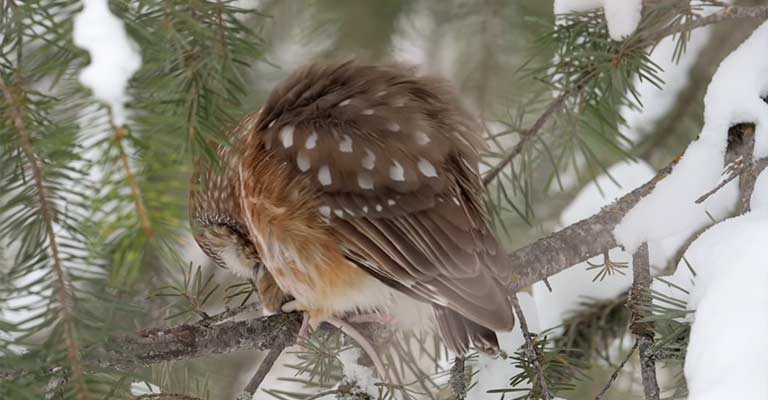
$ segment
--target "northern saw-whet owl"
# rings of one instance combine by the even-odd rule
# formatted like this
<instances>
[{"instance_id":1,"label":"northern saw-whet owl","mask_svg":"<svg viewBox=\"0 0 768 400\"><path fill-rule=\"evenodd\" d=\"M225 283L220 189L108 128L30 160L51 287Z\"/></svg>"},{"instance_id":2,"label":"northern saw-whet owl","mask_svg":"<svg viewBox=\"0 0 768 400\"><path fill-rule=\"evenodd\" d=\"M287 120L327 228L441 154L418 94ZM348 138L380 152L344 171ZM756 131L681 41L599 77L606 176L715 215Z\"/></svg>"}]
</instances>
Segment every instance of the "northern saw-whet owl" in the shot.
<instances>
[{"instance_id":1,"label":"northern saw-whet owl","mask_svg":"<svg viewBox=\"0 0 768 400\"><path fill-rule=\"evenodd\" d=\"M480 124L466 111L448 83L440 79L415 76L407 67L346 63L330 65L309 65L299 70L274 89L262 110L245 117L229 136L233 147L219 146L220 168L204 163L198 164L190 200L190 213L197 243L216 263L255 279L265 306L275 311L288 300L317 324L328 317L369 312L388 312L394 298L404 295L432 307L439 331L448 348L461 355L472 345L486 352L499 351L495 330L512 330L514 318L508 290L512 272L488 225L482 194L484 189L478 172L479 152L484 147Z\"/></svg>"}]
</instances>

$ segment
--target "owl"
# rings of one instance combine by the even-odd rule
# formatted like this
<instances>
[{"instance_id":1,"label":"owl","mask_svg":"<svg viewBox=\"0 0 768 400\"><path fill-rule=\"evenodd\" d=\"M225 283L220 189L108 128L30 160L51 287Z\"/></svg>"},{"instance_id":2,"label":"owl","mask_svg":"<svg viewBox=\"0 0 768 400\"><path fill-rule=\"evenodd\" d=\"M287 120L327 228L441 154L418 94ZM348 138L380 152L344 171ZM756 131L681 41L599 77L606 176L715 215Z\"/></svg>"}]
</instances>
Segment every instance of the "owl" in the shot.
<instances>
[{"instance_id":1,"label":"owl","mask_svg":"<svg viewBox=\"0 0 768 400\"><path fill-rule=\"evenodd\" d=\"M203 250L218 264L255 280L267 308L304 311L313 326L332 317L388 311L398 296L406 296L432 309L439 333L451 351L462 355L472 346L491 354L499 350L495 331L512 329L514 320L510 297L511 269L488 224L478 166L483 145L481 125L462 105L449 84L441 79L417 76L409 68L396 65L364 65L353 61L337 64L304 66L275 88L261 110L245 117L229 136L232 146L219 146L220 165L199 162L190 199L190 212L195 238Z\"/></svg>"}]
</instances>

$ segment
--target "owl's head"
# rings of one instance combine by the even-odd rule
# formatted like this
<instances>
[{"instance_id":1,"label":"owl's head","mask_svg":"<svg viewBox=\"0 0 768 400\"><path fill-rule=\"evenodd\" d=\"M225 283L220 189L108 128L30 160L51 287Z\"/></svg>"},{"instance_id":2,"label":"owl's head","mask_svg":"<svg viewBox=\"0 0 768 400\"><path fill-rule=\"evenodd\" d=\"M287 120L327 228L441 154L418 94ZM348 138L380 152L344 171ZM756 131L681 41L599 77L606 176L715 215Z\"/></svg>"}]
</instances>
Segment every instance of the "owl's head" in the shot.
<instances>
[{"instance_id":1,"label":"owl's head","mask_svg":"<svg viewBox=\"0 0 768 400\"><path fill-rule=\"evenodd\" d=\"M189 205L190 222L193 235L201 249L220 267L228 269L239 276L247 278L254 278L262 263L257 250L250 238L246 226L241 216L239 176L236 165L238 155L232 146L219 145L217 152L218 162L200 160L195 166L195 170L192 178ZM240 125L230 137L237 138L246 130L247 126Z\"/></svg>"}]
</instances>

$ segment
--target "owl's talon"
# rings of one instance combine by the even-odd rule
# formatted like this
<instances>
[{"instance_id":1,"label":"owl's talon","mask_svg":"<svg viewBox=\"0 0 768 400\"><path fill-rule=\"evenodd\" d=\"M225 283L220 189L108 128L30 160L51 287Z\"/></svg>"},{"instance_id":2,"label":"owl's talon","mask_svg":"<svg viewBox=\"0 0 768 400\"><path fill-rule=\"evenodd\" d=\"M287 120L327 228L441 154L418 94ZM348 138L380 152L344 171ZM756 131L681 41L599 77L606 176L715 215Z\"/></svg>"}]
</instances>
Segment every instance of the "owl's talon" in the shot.
<instances>
[{"instance_id":1,"label":"owl's talon","mask_svg":"<svg viewBox=\"0 0 768 400\"><path fill-rule=\"evenodd\" d=\"M296 299L285 302L280 308L283 313L288 313L301 311L305 311L303 307L298 303Z\"/></svg>"}]
</instances>

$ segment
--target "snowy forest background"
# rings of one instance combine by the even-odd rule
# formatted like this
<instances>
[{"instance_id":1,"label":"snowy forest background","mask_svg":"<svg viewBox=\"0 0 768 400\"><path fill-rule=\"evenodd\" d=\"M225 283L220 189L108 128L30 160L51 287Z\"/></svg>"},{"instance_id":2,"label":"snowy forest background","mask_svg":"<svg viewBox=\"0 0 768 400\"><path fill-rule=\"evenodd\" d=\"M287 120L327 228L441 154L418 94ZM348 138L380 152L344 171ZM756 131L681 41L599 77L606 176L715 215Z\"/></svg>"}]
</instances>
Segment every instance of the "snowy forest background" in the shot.
<instances>
[{"instance_id":1,"label":"snowy forest background","mask_svg":"<svg viewBox=\"0 0 768 400\"><path fill-rule=\"evenodd\" d=\"M760 176L768 155L768 24L766 1L603 0L493 0L121 1L73 0L27 1L0 0L0 399L376 399L497 399L768 398L767 282L768 178ZM252 285L211 264L190 237L186 212L189 179L196 157L214 157L211 148L242 115L259 109L271 89L292 70L310 61L332 61L350 58L368 62L401 62L415 65L418 71L451 79L469 107L483 119L491 147L483 168L494 225L520 278L516 293L526 324L501 336L504 357L490 358L479 353L457 363L431 335L394 332L379 326L366 326L397 381L378 382L352 342L330 328L294 347L298 319L288 316L261 318Z\"/></svg>"}]
</instances>

